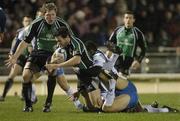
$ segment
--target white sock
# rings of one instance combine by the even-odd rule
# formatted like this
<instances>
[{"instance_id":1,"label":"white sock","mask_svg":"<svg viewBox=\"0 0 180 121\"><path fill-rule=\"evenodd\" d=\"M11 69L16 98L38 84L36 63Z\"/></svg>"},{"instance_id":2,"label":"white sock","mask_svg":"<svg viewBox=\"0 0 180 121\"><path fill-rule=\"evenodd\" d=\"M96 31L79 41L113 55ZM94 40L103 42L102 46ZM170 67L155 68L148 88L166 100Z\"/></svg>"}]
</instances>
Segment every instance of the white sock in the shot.
<instances>
[{"instance_id":1,"label":"white sock","mask_svg":"<svg viewBox=\"0 0 180 121\"><path fill-rule=\"evenodd\" d=\"M101 99L104 100L106 99L107 93L108 92L102 92L101 95Z\"/></svg>"},{"instance_id":2,"label":"white sock","mask_svg":"<svg viewBox=\"0 0 180 121\"><path fill-rule=\"evenodd\" d=\"M112 79L110 79L109 82L109 91L107 93L104 104L102 105L107 106L111 106L113 104L115 96L115 88L116 80Z\"/></svg>"},{"instance_id":3,"label":"white sock","mask_svg":"<svg viewBox=\"0 0 180 121\"><path fill-rule=\"evenodd\" d=\"M111 106L113 104L115 96L114 91L108 91L106 96L105 101L103 105L106 106Z\"/></svg>"},{"instance_id":4,"label":"white sock","mask_svg":"<svg viewBox=\"0 0 180 121\"><path fill-rule=\"evenodd\" d=\"M81 104L81 102L77 99L78 100L74 100L73 102L77 110L78 109L83 109L83 104Z\"/></svg>"},{"instance_id":5,"label":"white sock","mask_svg":"<svg viewBox=\"0 0 180 121\"><path fill-rule=\"evenodd\" d=\"M111 91L115 91L116 80L112 79L110 79L109 82L109 90Z\"/></svg>"},{"instance_id":6,"label":"white sock","mask_svg":"<svg viewBox=\"0 0 180 121\"><path fill-rule=\"evenodd\" d=\"M170 111L166 108L155 108L150 105L145 105L144 107L147 111L152 113L155 112L168 112Z\"/></svg>"},{"instance_id":7,"label":"white sock","mask_svg":"<svg viewBox=\"0 0 180 121\"><path fill-rule=\"evenodd\" d=\"M31 101L34 102L36 98L35 91L36 93L36 89L34 84L32 84L32 88L31 97Z\"/></svg>"},{"instance_id":8,"label":"white sock","mask_svg":"<svg viewBox=\"0 0 180 121\"><path fill-rule=\"evenodd\" d=\"M73 91L72 88L68 87L70 88L66 91L65 91L67 95L68 96L72 96L73 95Z\"/></svg>"},{"instance_id":9,"label":"white sock","mask_svg":"<svg viewBox=\"0 0 180 121\"><path fill-rule=\"evenodd\" d=\"M68 87L70 88L66 91L65 91L67 95L67 96L72 97L71 100L72 100L74 104L77 109L82 109L83 108L83 104L80 104L82 103L78 100L80 99L74 99L73 94L74 93L72 89L73 88Z\"/></svg>"}]
</instances>

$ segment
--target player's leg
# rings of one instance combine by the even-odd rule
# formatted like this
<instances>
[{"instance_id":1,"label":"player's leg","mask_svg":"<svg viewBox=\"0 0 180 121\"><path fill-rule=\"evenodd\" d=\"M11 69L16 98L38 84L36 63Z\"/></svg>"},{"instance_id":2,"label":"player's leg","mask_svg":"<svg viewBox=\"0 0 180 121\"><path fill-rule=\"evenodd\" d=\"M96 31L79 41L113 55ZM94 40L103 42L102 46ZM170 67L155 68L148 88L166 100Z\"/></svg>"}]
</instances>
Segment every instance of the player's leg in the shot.
<instances>
[{"instance_id":1,"label":"player's leg","mask_svg":"<svg viewBox=\"0 0 180 121\"><path fill-rule=\"evenodd\" d=\"M84 90L81 91L81 95L82 95L85 102L85 106L83 107L83 111L86 112L99 112L100 109L94 106L91 101L88 93L90 93L88 91Z\"/></svg>"},{"instance_id":2,"label":"player's leg","mask_svg":"<svg viewBox=\"0 0 180 121\"><path fill-rule=\"evenodd\" d=\"M103 103L102 110L105 112L118 112L123 110L126 109L130 101L130 96L126 94L122 94L122 95L117 96L114 100L113 104L110 106L104 105Z\"/></svg>"},{"instance_id":3,"label":"player's leg","mask_svg":"<svg viewBox=\"0 0 180 121\"><path fill-rule=\"evenodd\" d=\"M33 104L37 103L38 100L36 94L36 89L35 84L32 84L32 89L31 96L31 100ZM33 82L38 79L41 75L39 72L34 74L33 73L33 77L32 82Z\"/></svg>"},{"instance_id":4,"label":"player's leg","mask_svg":"<svg viewBox=\"0 0 180 121\"><path fill-rule=\"evenodd\" d=\"M47 90L48 94L43 108L43 112L50 112L51 111L50 108L52 104L52 100L54 91L56 84L56 75L50 74L52 75L48 75L47 88L48 92Z\"/></svg>"},{"instance_id":5,"label":"player's leg","mask_svg":"<svg viewBox=\"0 0 180 121\"><path fill-rule=\"evenodd\" d=\"M132 82L131 81L127 81L128 83L129 84L125 87L120 89L116 89L115 92L116 97L112 105L110 106L104 103L102 109L103 111L112 112L122 111L124 110L128 112L131 111L129 112L133 111L137 111L136 110L138 103L138 96L136 88ZM118 84L117 82L116 84Z\"/></svg>"},{"instance_id":6,"label":"player's leg","mask_svg":"<svg viewBox=\"0 0 180 121\"><path fill-rule=\"evenodd\" d=\"M143 107L146 112L154 113L155 111L155 113L159 112L164 113L170 112L175 113L180 112L178 109L170 107L170 106L165 105L161 107L158 107L159 103L158 103L155 101L156 102L150 105L144 105Z\"/></svg>"},{"instance_id":7,"label":"player's leg","mask_svg":"<svg viewBox=\"0 0 180 121\"><path fill-rule=\"evenodd\" d=\"M22 91L24 96L25 102L25 108L22 110L25 112L31 112L33 111L32 106L31 96L32 90L32 86L33 72L30 68L32 64L31 62L27 62L23 71L23 74L22 74L24 82L23 81L23 86L22 90L24 91Z\"/></svg>"},{"instance_id":8,"label":"player's leg","mask_svg":"<svg viewBox=\"0 0 180 121\"><path fill-rule=\"evenodd\" d=\"M115 97L115 90L116 80L112 77L110 73L106 71L102 71L99 75L99 79L101 80L102 84L104 84L104 86L108 89L107 94L106 96L108 97L106 98L105 99L106 104L110 106L110 104L111 106L113 102Z\"/></svg>"},{"instance_id":9,"label":"player's leg","mask_svg":"<svg viewBox=\"0 0 180 121\"><path fill-rule=\"evenodd\" d=\"M16 75L22 72L22 67L20 65L16 64L15 63L14 67L12 67L9 75L7 80L6 80L3 92L2 96L0 97L0 101L4 101L4 99L6 96L6 95L10 89L12 87L13 83L14 80L13 80L15 76L18 76Z\"/></svg>"},{"instance_id":10,"label":"player's leg","mask_svg":"<svg viewBox=\"0 0 180 121\"><path fill-rule=\"evenodd\" d=\"M78 88L78 92L80 92L83 97L83 98L85 102L85 106L83 107L83 111L86 112L95 112L99 111L99 108L94 107L94 105L92 104L90 99L88 93L96 89L91 85L92 78L84 76L85 75L77 74L78 80L77 86Z\"/></svg>"},{"instance_id":11,"label":"player's leg","mask_svg":"<svg viewBox=\"0 0 180 121\"><path fill-rule=\"evenodd\" d=\"M83 105L80 103L79 99L75 99L73 95L74 93L73 89L71 88L66 79L64 74L64 70L62 68L58 68L60 69L57 69L57 74L56 72L57 77L57 81L60 87L64 90L68 97L72 97L70 99L72 100L74 104L77 109L82 109Z\"/></svg>"},{"instance_id":12,"label":"player's leg","mask_svg":"<svg viewBox=\"0 0 180 121\"><path fill-rule=\"evenodd\" d=\"M101 98L101 93L100 89L95 89L97 90L94 90L88 93L89 98L93 106L97 108L101 108L103 103L102 99Z\"/></svg>"},{"instance_id":13,"label":"player's leg","mask_svg":"<svg viewBox=\"0 0 180 121\"><path fill-rule=\"evenodd\" d=\"M31 99L32 103L35 104L38 100L36 94L36 89L35 84L32 84L32 86Z\"/></svg>"}]
</instances>

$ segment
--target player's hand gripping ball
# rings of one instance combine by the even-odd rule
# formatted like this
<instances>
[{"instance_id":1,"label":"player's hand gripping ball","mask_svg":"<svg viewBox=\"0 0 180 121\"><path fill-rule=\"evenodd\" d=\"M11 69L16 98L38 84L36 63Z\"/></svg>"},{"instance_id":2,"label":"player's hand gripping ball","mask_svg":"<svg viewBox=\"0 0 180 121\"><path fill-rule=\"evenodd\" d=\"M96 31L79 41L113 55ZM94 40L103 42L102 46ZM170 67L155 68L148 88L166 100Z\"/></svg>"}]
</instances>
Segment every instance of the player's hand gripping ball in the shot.
<instances>
[{"instance_id":1,"label":"player's hand gripping ball","mask_svg":"<svg viewBox=\"0 0 180 121\"><path fill-rule=\"evenodd\" d=\"M67 55L65 49L61 48L58 48L54 53L51 58L51 63L61 63L65 61L67 57Z\"/></svg>"}]
</instances>

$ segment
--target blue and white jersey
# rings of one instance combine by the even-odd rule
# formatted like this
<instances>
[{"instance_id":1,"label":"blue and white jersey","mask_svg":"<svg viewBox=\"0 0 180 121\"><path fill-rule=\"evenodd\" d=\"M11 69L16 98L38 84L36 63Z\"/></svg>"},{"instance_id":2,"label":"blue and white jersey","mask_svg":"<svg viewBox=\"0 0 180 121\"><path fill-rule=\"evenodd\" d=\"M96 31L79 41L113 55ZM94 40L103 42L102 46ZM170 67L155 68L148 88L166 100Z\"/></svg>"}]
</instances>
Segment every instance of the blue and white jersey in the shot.
<instances>
[{"instance_id":1,"label":"blue and white jersey","mask_svg":"<svg viewBox=\"0 0 180 121\"><path fill-rule=\"evenodd\" d=\"M21 41L19 38L19 34L25 29L23 28L21 28L17 30L16 35L16 36L13 41L11 47L10 54L14 54L15 53L17 48Z\"/></svg>"},{"instance_id":2,"label":"blue and white jersey","mask_svg":"<svg viewBox=\"0 0 180 121\"><path fill-rule=\"evenodd\" d=\"M104 64L103 68L106 70L111 71L115 73L118 73L114 66L115 66L116 60L118 59L119 55L114 53L112 53L111 57L108 58L107 53L105 55L108 61Z\"/></svg>"},{"instance_id":3,"label":"blue and white jersey","mask_svg":"<svg viewBox=\"0 0 180 121\"><path fill-rule=\"evenodd\" d=\"M102 51L98 50L97 51L94 55L93 58L93 66L100 66L104 69L110 71L114 71L112 72L117 73L116 69L114 67L116 61L119 55L117 54L115 54L113 53L110 58L108 58L106 53L105 55Z\"/></svg>"},{"instance_id":4,"label":"blue and white jersey","mask_svg":"<svg viewBox=\"0 0 180 121\"><path fill-rule=\"evenodd\" d=\"M21 41L23 41L25 39L27 32L29 26L25 27L24 27L17 30L17 32L16 36L13 41L11 47L10 54L14 54L17 48ZM35 41L35 38L33 38L32 42ZM33 49L35 45L32 44Z\"/></svg>"},{"instance_id":5,"label":"blue and white jersey","mask_svg":"<svg viewBox=\"0 0 180 121\"><path fill-rule=\"evenodd\" d=\"M93 66L98 66L103 67L106 62L108 61L104 53L99 50L97 50L95 54L93 56Z\"/></svg>"},{"instance_id":6,"label":"blue and white jersey","mask_svg":"<svg viewBox=\"0 0 180 121\"><path fill-rule=\"evenodd\" d=\"M19 34L18 39L22 40L21 41L26 39L27 33L28 35L28 30L30 26L28 26L24 28ZM33 43L37 40L34 39L36 38L34 37L31 42L31 44L33 48L34 51L36 45Z\"/></svg>"}]
</instances>

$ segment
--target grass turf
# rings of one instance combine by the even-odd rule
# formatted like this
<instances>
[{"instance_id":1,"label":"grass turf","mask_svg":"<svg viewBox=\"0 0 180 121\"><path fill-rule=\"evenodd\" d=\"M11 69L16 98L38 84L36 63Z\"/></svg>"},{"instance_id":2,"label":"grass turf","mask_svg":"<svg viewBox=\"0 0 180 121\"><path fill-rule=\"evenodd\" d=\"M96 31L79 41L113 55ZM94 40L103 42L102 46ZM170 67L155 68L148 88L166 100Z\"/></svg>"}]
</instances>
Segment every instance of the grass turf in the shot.
<instances>
[{"instance_id":1,"label":"grass turf","mask_svg":"<svg viewBox=\"0 0 180 121\"><path fill-rule=\"evenodd\" d=\"M66 96L59 95L61 96L54 96L52 111L53 112L47 113L43 113L42 111L42 107L45 100L45 96L38 96L38 102L33 107L35 112L27 113L22 112L22 109L24 104L17 96L15 97L7 97L5 102L0 102L0 121L180 121L180 113L85 113L81 111L76 110L71 102L67 100ZM155 100L157 100L162 105L168 105L180 109L180 94L140 94L140 99L143 104L149 104Z\"/></svg>"}]
</instances>

